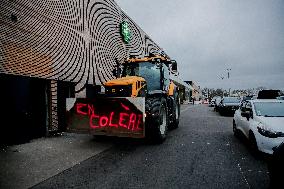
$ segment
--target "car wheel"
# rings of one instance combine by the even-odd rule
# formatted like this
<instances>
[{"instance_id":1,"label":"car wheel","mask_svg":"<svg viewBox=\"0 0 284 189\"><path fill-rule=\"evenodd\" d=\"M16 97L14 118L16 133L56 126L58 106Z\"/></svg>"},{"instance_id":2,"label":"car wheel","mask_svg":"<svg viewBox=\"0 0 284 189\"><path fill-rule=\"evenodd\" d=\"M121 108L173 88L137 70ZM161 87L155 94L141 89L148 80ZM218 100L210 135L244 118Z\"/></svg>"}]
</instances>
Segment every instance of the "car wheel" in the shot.
<instances>
[{"instance_id":1,"label":"car wheel","mask_svg":"<svg viewBox=\"0 0 284 189\"><path fill-rule=\"evenodd\" d=\"M280 185L281 187L283 180L282 182L283 177L281 173L284 168L284 160L283 162L284 156L284 143L283 143L277 147L274 151L268 162L268 168L270 179L270 188L279 188Z\"/></svg>"},{"instance_id":2,"label":"car wheel","mask_svg":"<svg viewBox=\"0 0 284 189\"><path fill-rule=\"evenodd\" d=\"M249 146L253 155L256 156L260 153L259 152L255 136L252 131L250 131L249 136Z\"/></svg>"},{"instance_id":3,"label":"car wheel","mask_svg":"<svg viewBox=\"0 0 284 189\"><path fill-rule=\"evenodd\" d=\"M233 132L235 137L239 137L239 132L236 127L235 120L233 120Z\"/></svg>"}]
</instances>

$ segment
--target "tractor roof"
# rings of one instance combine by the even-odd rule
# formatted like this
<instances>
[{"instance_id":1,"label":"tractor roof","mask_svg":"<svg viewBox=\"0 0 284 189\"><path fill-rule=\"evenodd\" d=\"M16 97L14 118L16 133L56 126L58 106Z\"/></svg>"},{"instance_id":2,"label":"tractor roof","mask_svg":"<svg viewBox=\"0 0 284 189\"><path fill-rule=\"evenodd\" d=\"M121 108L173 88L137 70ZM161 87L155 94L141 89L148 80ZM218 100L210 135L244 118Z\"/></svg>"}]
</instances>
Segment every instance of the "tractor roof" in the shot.
<instances>
[{"instance_id":1,"label":"tractor roof","mask_svg":"<svg viewBox=\"0 0 284 189\"><path fill-rule=\"evenodd\" d=\"M155 62L161 60L159 61L163 62L167 64L170 64L171 62L171 60L163 56L156 55L154 56L148 56L140 58L141 57L132 57L127 59L126 63L133 63L148 62Z\"/></svg>"}]
</instances>

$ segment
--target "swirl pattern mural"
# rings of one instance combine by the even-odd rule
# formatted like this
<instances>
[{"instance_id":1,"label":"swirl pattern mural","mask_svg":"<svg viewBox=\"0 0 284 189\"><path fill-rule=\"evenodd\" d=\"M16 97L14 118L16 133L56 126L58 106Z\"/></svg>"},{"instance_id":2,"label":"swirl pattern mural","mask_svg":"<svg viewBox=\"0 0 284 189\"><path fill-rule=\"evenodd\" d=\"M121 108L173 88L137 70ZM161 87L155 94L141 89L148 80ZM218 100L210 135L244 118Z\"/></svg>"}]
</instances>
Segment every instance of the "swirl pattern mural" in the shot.
<instances>
[{"instance_id":1,"label":"swirl pattern mural","mask_svg":"<svg viewBox=\"0 0 284 189\"><path fill-rule=\"evenodd\" d=\"M73 82L76 86L76 92L79 92L85 88L86 84L93 84L100 85L104 82L114 78L112 71L115 68L116 64L121 62L130 55L140 56L144 56L150 53L158 53L160 50L159 46L152 41L118 6L114 0L43 0L39 1L35 0L2 0L0 10L0 73L56 80ZM120 23L127 20L132 34L131 41L127 44L124 42L120 33Z\"/></svg>"}]
</instances>

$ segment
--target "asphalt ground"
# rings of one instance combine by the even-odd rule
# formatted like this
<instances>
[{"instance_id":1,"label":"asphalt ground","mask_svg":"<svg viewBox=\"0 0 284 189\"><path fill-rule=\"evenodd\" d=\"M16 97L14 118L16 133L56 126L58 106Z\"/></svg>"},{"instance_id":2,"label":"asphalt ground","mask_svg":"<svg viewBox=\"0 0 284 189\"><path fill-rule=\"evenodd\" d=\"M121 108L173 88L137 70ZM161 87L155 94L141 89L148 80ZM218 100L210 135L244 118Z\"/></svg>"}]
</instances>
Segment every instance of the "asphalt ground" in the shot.
<instances>
[{"instance_id":1,"label":"asphalt ground","mask_svg":"<svg viewBox=\"0 0 284 189\"><path fill-rule=\"evenodd\" d=\"M112 147L52 177L34 186L33 188L143 188L239 188L268 188L269 184L269 179L267 165L264 157L256 157L252 155L246 143L243 139L239 139L233 136L232 127L232 117L227 117L221 116L206 105L183 105L182 109L180 125L178 129L170 131L167 139L163 144L157 145L151 144L143 140L107 137L101 139L97 142L104 143L111 141Z\"/></svg>"}]
</instances>

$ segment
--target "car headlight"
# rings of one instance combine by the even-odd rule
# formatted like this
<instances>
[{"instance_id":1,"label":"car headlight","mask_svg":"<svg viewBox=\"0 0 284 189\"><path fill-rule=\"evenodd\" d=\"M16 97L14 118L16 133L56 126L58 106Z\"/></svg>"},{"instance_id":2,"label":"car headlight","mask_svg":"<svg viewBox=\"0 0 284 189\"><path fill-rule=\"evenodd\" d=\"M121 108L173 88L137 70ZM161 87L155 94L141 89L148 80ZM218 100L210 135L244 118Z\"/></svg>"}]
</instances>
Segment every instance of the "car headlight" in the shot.
<instances>
[{"instance_id":1,"label":"car headlight","mask_svg":"<svg viewBox=\"0 0 284 189\"><path fill-rule=\"evenodd\" d=\"M284 137L284 133L280 132L273 131L273 130L267 127L261 123L257 126L257 128L259 133L264 136L267 137L271 138Z\"/></svg>"}]
</instances>

